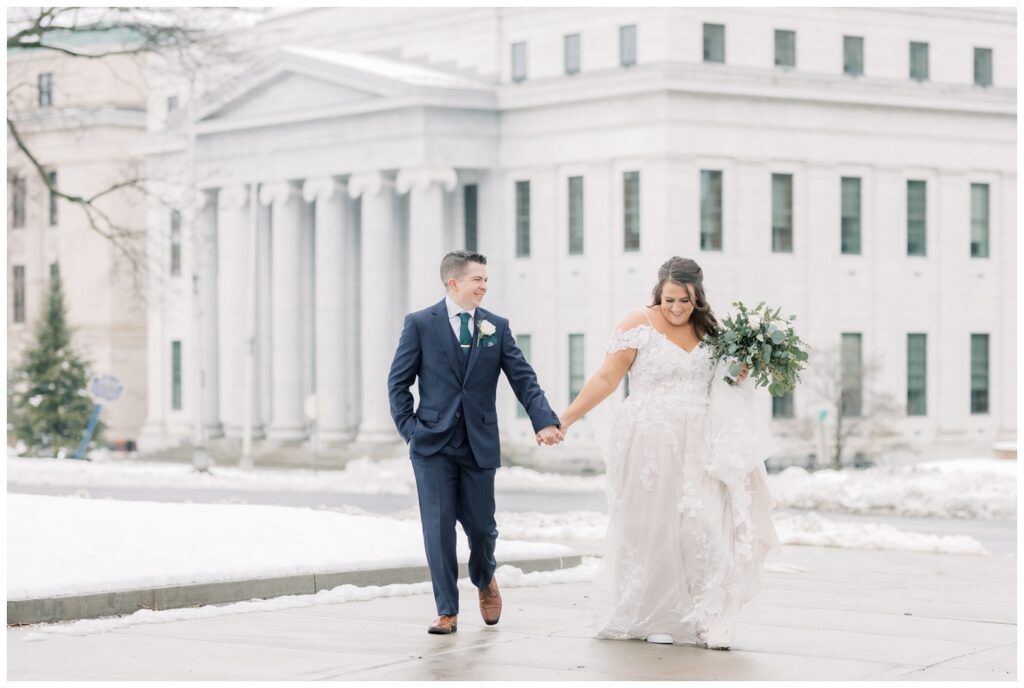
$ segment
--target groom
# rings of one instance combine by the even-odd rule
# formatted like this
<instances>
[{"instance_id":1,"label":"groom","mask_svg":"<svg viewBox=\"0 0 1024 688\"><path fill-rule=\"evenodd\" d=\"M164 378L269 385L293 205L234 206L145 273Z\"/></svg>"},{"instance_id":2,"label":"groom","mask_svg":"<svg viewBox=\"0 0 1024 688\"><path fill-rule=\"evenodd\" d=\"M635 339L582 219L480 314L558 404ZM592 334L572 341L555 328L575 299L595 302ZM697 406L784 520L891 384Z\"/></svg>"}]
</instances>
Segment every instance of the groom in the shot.
<instances>
[{"instance_id":1,"label":"groom","mask_svg":"<svg viewBox=\"0 0 1024 688\"><path fill-rule=\"evenodd\" d=\"M498 533L495 525L494 476L501 459L495 396L499 371L503 371L515 394L530 416L538 444L556 444L562 440L558 418L550 407L532 369L512 337L507 320L478 307L487 289L486 257L478 253L462 250L449 252L441 261L440 275L448 293L443 300L429 308L407 315L388 378L391 414L401 435L408 442L416 481L426 554L439 618L427 630L432 634L456 633L459 604L455 522L461 522L470 545L469 576L478 589L481 613L487 625L498 623L502 602L494 576L496 565L494 550ZM420 405L414 410L410 387L418 377Z\"/></svg>"}]
</instances>

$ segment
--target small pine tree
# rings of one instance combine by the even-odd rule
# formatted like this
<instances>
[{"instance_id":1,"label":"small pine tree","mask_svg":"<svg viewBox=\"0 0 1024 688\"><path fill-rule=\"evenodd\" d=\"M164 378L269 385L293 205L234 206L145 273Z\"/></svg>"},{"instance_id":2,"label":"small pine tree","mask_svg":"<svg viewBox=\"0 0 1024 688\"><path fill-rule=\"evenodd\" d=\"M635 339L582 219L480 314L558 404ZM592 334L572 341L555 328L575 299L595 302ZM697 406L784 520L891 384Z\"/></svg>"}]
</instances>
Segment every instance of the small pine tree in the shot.
<instances>
[{"instance_id":1,"label":"small pine tree","mask_svg":"<svg viewBox=\"0 0 1024 688\"><path fill-rule=\"evenodd\" d=\"M24 355L21 363L13 372L9 397L11 412L11 424L15 439L26 446L30 455L71 455L79 446L94 405L88 394L89 373L87 363L72 348L72 332L67 324L63 292L59 275L51 277L45 312L34 328L34 342ZM90 446L94 446L102 436L102 423L97 423Z\"/></svg>"}]
</instances>

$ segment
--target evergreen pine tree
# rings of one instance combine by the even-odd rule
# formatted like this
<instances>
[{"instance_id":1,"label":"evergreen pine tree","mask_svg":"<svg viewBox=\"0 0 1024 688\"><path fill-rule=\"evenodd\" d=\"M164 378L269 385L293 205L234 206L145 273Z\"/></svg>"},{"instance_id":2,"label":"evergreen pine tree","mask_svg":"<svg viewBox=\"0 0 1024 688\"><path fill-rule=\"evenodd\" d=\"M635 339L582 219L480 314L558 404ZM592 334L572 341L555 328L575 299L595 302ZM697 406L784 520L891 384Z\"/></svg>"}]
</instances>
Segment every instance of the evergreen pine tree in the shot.
<instances>
[{"instance_id":1,"label":"evergreen pine tree","mask_svg":"<svg viewBox=\"0 0 1024 688\"><path fill-rule=\"evenodd\" d=\"M16 440L24 444L30 456L42 456L72 455L80 443L94 405L88 394L89 373L87 363L72 348L72 333L67 324L63 292L59 275L54 274L51 279L45 311L34 329L34 342L24 354L21 364L13 371L9 396L12 429ZM102 436L103 424L98 422L89 446L95 446Z\"/></svg>"}]
</instances>

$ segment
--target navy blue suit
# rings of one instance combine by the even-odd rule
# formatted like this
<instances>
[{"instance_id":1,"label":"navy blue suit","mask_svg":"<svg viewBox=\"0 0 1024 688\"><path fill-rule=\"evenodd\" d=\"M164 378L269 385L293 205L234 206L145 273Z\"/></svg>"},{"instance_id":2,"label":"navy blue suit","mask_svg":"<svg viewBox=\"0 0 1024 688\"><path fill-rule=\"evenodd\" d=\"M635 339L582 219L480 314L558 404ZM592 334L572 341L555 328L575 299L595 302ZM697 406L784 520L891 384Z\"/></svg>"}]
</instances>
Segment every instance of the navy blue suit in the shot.
<instances>
[{"instance_id":1,"label":"navy blue suit","mask_svg":"<svg viewBox=\"0 0 1024 688\"><path fill-rule=\"evenodd\" d=\"M472 348L466 357L450 324L444 299L438 305L407 315L388 378L390 411L401 436L408 442L416 479L425 546L439 615L458 614L458 603L455 522L461 523L470 543L470 580L480 589L487 587L497 566L493 555L497 532L494 520L494 474L500 463L500 446L495 399L499 372L504 372L517 398L527 411L535 431L560 423L550 407L533 371L513 339L507 320L477 307ZM414 410L410 387L418 379L419 407ZM482 336L481 323L490 322L496 330L491 336Z\"/></svg>"}]
</instances>

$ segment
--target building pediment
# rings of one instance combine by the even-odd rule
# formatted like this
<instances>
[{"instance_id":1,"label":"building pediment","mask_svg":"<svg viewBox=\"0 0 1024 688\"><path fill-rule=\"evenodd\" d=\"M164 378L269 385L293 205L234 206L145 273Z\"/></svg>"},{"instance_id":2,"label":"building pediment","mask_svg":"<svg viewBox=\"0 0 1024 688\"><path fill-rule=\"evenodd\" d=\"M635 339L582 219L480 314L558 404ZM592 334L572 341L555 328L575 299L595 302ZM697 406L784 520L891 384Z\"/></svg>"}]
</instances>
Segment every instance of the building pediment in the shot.
<instances>
[{"instance_id":1,"label":"building pediment","mask_svg":"<svg viewBox=\"0 0 1024 688\"><path fill-rule=\"evenodd\" d=\"M199 121L219 128L235 123L243 127L250 124L311 118L321 114L388 107L389 103L408 103L427 99L435 104L440 96L465 105L467 97L472 101L493 101L493 87L451 73L381 57L311 48L285 48L233 79L208 100L199 113Z\"/></svg>"},{"instance_id":2,"label":"building pediment","mask_svg":"<svg viewBox=\"0 0 1024 688\"><path fill-rule=\"evenodd\" d=\"M203 117L203 121L236 119L243 120L271 118L292 113L353 104L379 98L380 94L327 81L310 75L287 71L280 71Z\"/></svg>"}]
</instances>

